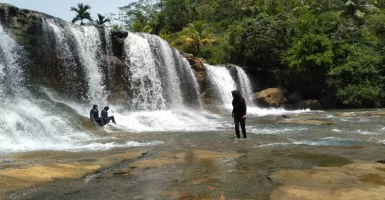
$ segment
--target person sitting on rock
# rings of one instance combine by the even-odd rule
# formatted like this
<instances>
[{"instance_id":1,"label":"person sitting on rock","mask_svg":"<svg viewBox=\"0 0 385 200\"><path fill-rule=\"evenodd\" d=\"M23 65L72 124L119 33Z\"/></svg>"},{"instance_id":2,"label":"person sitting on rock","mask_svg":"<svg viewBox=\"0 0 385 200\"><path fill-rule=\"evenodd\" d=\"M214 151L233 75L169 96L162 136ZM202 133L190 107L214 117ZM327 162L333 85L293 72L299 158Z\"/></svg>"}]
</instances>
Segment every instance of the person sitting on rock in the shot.
<instances>
[{"instance_id":1,"label":"person sitting on rock","mask_svg":"<svg viewBox=\"0 0 385 200\"><path fill-rule=\"evenodd\" d=\"M108 116L108 112L109 108L107 105L101 112L101 117L103 124L104 125L108 124L111 121L116 124L114 116Z\"/></svg>"},{"instance_id":2,"label":"person sitting on rock","mask_svg":"<svg viewBox=\"0 0 385 200\"><path fill-rule=\"evenodd\" d=\"M90 112L90 120L95 123L100 124L98 125L103 126L101 119L100 120L99 115L98 107L97 105L93 105L93 107Z\"/></svg>"}]
</instances>

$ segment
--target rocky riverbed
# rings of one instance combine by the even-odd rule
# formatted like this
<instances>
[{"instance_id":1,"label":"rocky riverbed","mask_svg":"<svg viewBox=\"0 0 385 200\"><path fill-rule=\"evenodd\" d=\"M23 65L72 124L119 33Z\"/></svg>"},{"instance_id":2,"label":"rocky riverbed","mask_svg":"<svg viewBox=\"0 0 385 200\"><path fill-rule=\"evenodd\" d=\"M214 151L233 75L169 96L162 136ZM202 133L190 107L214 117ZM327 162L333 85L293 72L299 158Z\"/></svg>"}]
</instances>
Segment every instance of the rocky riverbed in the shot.
<instances>
[{"instance_id":1,"label":"rocky riverbed","mask_svg":"<svg viewBox=\"0 0 385 200\"><path fill-rule=\"evenodd\" d=\"M272 116L256 117L248 119L249 138L238 140L230 127L223 130L194 132L123 133L106 133L118 141L138 140L143 141L156 140L164 143L152 146L115 149L104 151L61 152L49 151L0 155L1 159L10 161L0 165L0 182L3 186L0 190L3 199L157 199L368 199L382 199L385 191L385 165L374 161L384 159L382 152L384 151L381 110L365 110L349 112L317 112L301 114L290 114L286 116ZM231 123L231 117L223 120Z\"/></svg>"}]
</instances>

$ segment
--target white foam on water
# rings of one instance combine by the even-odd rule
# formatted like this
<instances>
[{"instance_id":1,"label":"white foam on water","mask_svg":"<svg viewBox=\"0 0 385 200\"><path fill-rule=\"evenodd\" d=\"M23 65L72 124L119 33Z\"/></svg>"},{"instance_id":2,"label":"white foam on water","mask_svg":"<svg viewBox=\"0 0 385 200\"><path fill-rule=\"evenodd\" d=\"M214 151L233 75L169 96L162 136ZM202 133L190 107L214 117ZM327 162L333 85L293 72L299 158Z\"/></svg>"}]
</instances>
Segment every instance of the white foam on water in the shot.
<instances>
[{"instance_id":1,"label":"white foam on water","mask_svg":"<svg viewBox=\"0 0 385 200\"><path fill-rule=\"evenodd\" d=\"M276 146L280 146L291 145L291 143L270 143L266 144L263 144L256 147L267 147Z\"/></svg>"},{"instance_id":2,"label":"white foam on water","mask_svg":"<svg viewBox=\"0 0 385 200\"><path fill-rule=\"evenodd\" d=\"M379 133L376 132L364 130L358 130L356 131L358 134L367 135L376 135Z\"/></svg>"},{"instance_id":3,"label":"white foam on water","mask_svg":"<svg viewBox=\"0 0 385 200\"><path fill-rule=\"evenodd\" d=\"M330 131L334 132L338 132L338 133L343 131L339 129L333 129Z\"/></svg>"},{"instance_id":4,"label":"white foam on water","mask_svg":"<svg viewBox=\"0 0 385 200\"><path fill-rule=\"evenodd\" d=\"M184 107L174 108L166 110L156 110L134 111L130 111L118 106L111 105L108 114L114 116L117 123L116 125L111 123L107 126L104 126L104 129L109 132L114 132L117 130L132 132L150 132L181 131L186 131L190 132L195 131L204 131L223 130L228 127L232 126L232 123L228 123L224 121L222 116L203 110L198 110ZM89 118L89 113L92 107L90 104L88 108L84 105L64 100L57 96L51 91L46 88L44 90L51 100L57 102L65 104L76 110L79 115ZM102 107L98 110L101 111Z\"/></svg>"},{"instance_id":5,"label":"white foam on water","mask_svg":"<svg viewBox=\"0 0 385 200\"><path fill-rule=\"evenodd\" d=\"M153 132L176 131L203 131L222 130L225 122L218 120L212 119L213 116L205 116L204 113L195 110L191 110L186 108L178 108L180 109L161 110L151 111L129 112L130 111L122 112L111 112L115 117L118 121L117 122L121 128L128 131L137 132Z\"/></svg>"},{"instance_id":6,"label":"white foam on water","mask_svg":"<svg viewBox=\"0 0 385 200\"><path fill-rule=\"evenodd\" d=\"M252 128L250 131L251 133L256 134L265 134L269 135L280 134L293 134L302 132L308 130L308 128L300 127L286 127L288 128L282 127L279 127L275 128Z\"/></svg>"},{"instance_id":7,"label":"white foam on water","mask_svg":"<svg viewBox=\"0 0 385 200\"><path fill-rule=\"evenodd\" d=\"M71 122L65 118L56 115L46 111L36 104L28 100L20 100L7 104L7 107L2 107L2 110L8 115L0 123L0 128L2 132L0 135L0 152L6 153L11 152L21 152L41 150L63 150L67 151L94 150L105 150L113 148L118 148L138 146L144 146L157 145L163 143L160 141L138 142L132 141L120 144L115 142L105 143L101 143L99 138L82 131L79 131L71 127Z\"/></svg>"},{"instance_id":8,"label":"white foam on water","mask_svg":"<svg viewBox=\"0 0 385 200\"><path fill-rule=\"evenodd\" d=\"M299 145L303 145L320 146L342 146L351 145L356 143L358 142L353 139L346 138L332 137L326 137L314 140L297 141L293 141L293 144Z\"/></svg>"},{"instance_id":9,"label":"white foam on water","mask_svg":"<svg viewBox=\"0 0 385 200\"><path fill-rule=\"evenodd\" d=\"M304 113L315 112L310 110L311 109L297 110L289 111L282 108L273 108L265 109L251 106L250 108L248 105L247 110L247 115L261 116L274 115L293 114L300 114Z\"/></svg>"}]
</instances>

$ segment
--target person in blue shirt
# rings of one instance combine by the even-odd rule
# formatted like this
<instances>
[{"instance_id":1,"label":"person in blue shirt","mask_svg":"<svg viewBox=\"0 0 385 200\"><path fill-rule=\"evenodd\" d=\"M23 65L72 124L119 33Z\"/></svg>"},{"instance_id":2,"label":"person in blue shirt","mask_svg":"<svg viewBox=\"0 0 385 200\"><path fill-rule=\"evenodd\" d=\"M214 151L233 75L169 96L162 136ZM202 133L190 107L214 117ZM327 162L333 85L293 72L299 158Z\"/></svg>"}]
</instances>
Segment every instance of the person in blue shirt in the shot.
<instances>
[{"instance_id":1,"label":"person in blue shirt","mask_svg":"<svg viewBox=\"0 0 385 200\"><path fill-rule=\"evenodd\" d=\"M109 108L107 105L101 112L101 119L103 123L103 125L107 124L111 121L116 124L114 116L108 116L108 112Z\"/></svg>"}]
</instances>

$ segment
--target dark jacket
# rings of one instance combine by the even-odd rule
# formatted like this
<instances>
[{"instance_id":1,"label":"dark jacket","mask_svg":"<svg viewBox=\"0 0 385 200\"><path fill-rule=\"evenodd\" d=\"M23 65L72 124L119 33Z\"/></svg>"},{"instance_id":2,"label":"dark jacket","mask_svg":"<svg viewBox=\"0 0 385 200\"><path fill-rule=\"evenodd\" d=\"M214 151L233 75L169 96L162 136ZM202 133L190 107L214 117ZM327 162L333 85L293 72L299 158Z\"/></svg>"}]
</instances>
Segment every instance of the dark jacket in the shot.
<instances>
[{"instance_id":1,"label":"dark jacket","mask_svg":"<svg viewBox=\"0 0 385 200\"><path fill-rule=\"evenodd\" d=\"M93 109L91 109L90 114L90 120L95 122L98 118L99 120L99 111L95 108Z\"/></svg>"},{"instance_id":2,"label":"dark jacket","mask_svg":"<svg viewBox=\"0 0 385 200\"><path fill-rule=\"evenodd\" d=\"M104 120L109 118L108 115L108 111L106 110L102 110L101 113L101 118Z\"/></svg>"},{"instance_id":3,"label":"dark jacket","mask_svg":"<svg viewBox=\"0 0 385 200\"><path fill-rule=\"evenodd\" d=\"M233 105L233 112L234 117L238 118L242 118L245 114L246 116L247 109L246 102L244 98L241 95L239 91L232 91L233 97L232 105Z\"/></svg>"}]
</instances>

